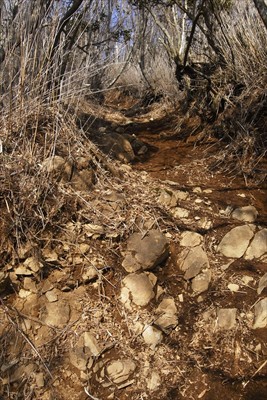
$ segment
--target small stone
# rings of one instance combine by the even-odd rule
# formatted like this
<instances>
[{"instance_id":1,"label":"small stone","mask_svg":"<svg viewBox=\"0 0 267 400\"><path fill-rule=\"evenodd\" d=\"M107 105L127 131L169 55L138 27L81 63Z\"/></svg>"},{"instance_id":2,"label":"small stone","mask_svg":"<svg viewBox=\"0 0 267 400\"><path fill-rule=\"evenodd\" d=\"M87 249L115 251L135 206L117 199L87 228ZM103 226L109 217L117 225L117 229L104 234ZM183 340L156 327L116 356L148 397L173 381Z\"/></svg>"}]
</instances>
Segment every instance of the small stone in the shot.
<instances>
[{"instance_id":1,"label":"small stone","mask_svg":"<svg viewBox=\"0 0 267 400\"><path fill-rule=\"evenodd\" d=\"M35 257L30 257L26 259L23 264L26 268L28 268L34 272L37 273L42 268L43 264Z\"/></svg>"},{"instance_id":2,"label":"small stone","mask_svg":"<svg viewBox=\"0 0 267 400\"><path fill-rule=\"evenodd\" d=\"M244 226L239 226L234 228L225 235L218 246L217 250L227 257L235 258L239 258L243 256L243 255L247 249L248 245L254 234L252 227L247 225L242 225Z\"/></svg>"},{"instance_id":3,"label":"small stone","mask_svg":"<svg viewBox=\"0 0 267 400\"><path fill-rule=\"evenodd\" d=\"M251 260L255 258L259 258L263 256L263 255L267 253L267 229L265 228L256 233L252 241L247 250L245 255L245 259Z\"/></svg>"},{"instance_id":4,"label":"small stone","mask_svg":"<svg viewBox=\"0 0 267 400\"><path fill-rule=\"evenodd\" d=\"M188 218L189 214L189 210L188 210L184 208L178 207L176 207L172 209L171 212L174 217L180 219Z\"/></svg>"},{"instance_id":5,"label":"small stone","mask_svg":"<svg viewBox=\"0 0 267 400\"><path fill-rule=\"evenodd\" d=\"M229 283L231 284L227 284L229 285L227 286L230 291L233 292L238 292L240 287L239 286L239 285L233 283Z\"/></svg>"},{"instance_id":6,"label":"small stone","mask_svg":"<svg viewBox=\"0 0 267 400\"><path fill-rule=\"evenodd\" d=\"M44 386L44 375L41 371L40 373L35 373L35 378L36 384L38 388L43 388Z\"/></svg>"},{"instance_id":7,"label":"small stone","mask_svg":"<svg viewBox=\"0 0 267 400\"><path fill-rule=\"evenodd\" d=\"M25 266L21 264L22 265L20 265L16 268L14 272L15 272L16 275L21 275L28 276L33 275L33 271L28 268L25 267L27 266Z\"/></svg>"},{"instance_id":8,"label":"small stone","mask_svg":"<svg viewBox=\"0 0 267 400\"><path fill-rule=\"evenodd\" d=\"M97 278L98 275L97 268L91 265L87 267L86 267L82 275L82 280L86 283L87 283L96 278Z\"/></svg>"},{"instance_id":9,"label":"small stone","mask_svg":"<svg viewBox=\"0 0 267 400\"><path fill-rule=\"evenodd\" d=\"M173 195L172 192L169 192L165 190L163 190L160 195L159 200L160 204L161 204L166 207L175 207L177 205L177 201Z\"/></svg>"},{"instance_id":10,"label":"small stone","mask_svg":"<svg viewBox=\"0 0 267 400\"><path fill-rule=\"evenodd\" d=\"M163 313L172 314L176 314L177 312L177 308L175 304L175 302L173 298L167 298L163 299L156 310L157 313Z\"/></svg>"},{"instance_id":11,"label":"small stone","mask_svg":"<svg viewBox=\"0 0 267 400\"><path fill-rule=\"evenodd\" d=\"M156 371L152 371L151 375L147 380L147 386L148 390L153 391L157 390L159 388L161 384L161 380L160 376Z\"/></svg>"},{"instance_id":12,"label":"small stone","mask_svg":"<svg viewBox=\"0 0 267 400\"><path fill-rule=\"evenodd\" d=\"M214 191L211 189L205 189L204 188L203 193L210 194Z\"/></svg>"},{"instance_id":13,"label":"small stone","mask_svg":"<svg viewBox=\"0 0 267 400\"><path fill-rule=\"evenodd\" d=\"M150 281L152 280L152 276L156 279L155 275L151 274L142 273L140 274L130 274L125 277L122 282L122 286L120 299L126 306L131 307L131 300L135 304L139 306L145 306L156 296L153 290L154 284Z\"/></svg>"},{"instance_id":14,"label":"small stone","mask_svg":"<svg viewBox=\"0 0 267 400\"><path fill-rule=\"evenodd\" d=\"M56 289L52 289L52 290L46 292L45 297L46 295L47 300L51 303L56 302L58 299L58 292L60 292Z\"/></svg>"},{"instance_id":15,"label":"small stone","mask_svg":"<svg viewBox=\"0 0 267 400\"><path fill-rule=\"evenodd\" d=\"M71 364L75 367L81 371L86 371L87 368L88 356L89 355L85 354L84 349L83 347L76 347L75 349L70 351L69 354L69 359Z\"/></svg>"},{"instance_id":16,"label":"small stone","mask_svg":"<svg viewBox=\"0 0 267 400\"><path fill-rule=\"evenodd\" d=\"M87 237L91 238L98 238L105 233L104 227L100 225L92 224L84 224L83 226L83 230Z\"/></svg>"},{"instance_id":17,"label":"small stone","mask_svg":"<svg viewBox=\"0 0 267 400\"><path fill-rule=\"evenodd\" d=\"M212 221L210 220L206 217L201 217L203 218L200 218L198 222L198 226L203 229L208 230L212 228Z\"/></svg>"},{"instance_id":18,"label":"small stone","mask_svg":"<svg viewBox=\"0 0 267 400\"><path fill-rule=\"evenodd\" d=\"M24 289L20 289L19 293L19 297L23 299L24 299L32 294L31 291L28 291Z\"/></svg>"},{"instance_id":19,"label":"small stone","mask_svg":"<svg viewBox=\"0 0 267 400\"><path fill-rule=\"evenodd\" d=\"M42 250L42 256L44 257L45 261L50 262L54 262L58 260L58 255L55 250L53 250L48 247Z\"/></svg>"},{"instance_id":20,"label":"small stone","mask_svg":"<svg viewBox=\"0 0 267 400\"><path fill-rule=\"evenodd\" d=\"M143 332L142 335L145 342L147 344L151 347L150 348L154 350L159 343L161 343L163 336L161 331L150 325L145 327Z\"/></svg>"},{"instance_id":21,"label":"small stone","mask_svg":"<svg viewBox=\"0 0 267 400\"><path fill-rule=\"evenodd\" d=\"M159 326L162 330L168 329L166 330L171 329L176 327L178 323L177 310L174 299L172 298L166 298L161 301L161 302L156 310L156 314L160 314L158 318L155 319L155 325Z\"/></svg>"},{"instance_id":22,"label":"small stone","mask_svg":"<svg viewBox=\"0 0 267 400\"><path fill-rule=\"evenodd\" d=\"M183 201L187 200L187 199L189 195L189 193L185 191L177 190L178 191L174 191L173 193L175 197L177 200L181 200Z\"/></svg>"},{"instance_id":23,"label":"small stone","mask_svg":"<svg viewBox=\"0 0 267 400\"><path fill-rule=\"evenodd\" d=\"M265 298L261 300L255 305L255 315L253 329L264 328L267 326L267 298Z\"/></svg>"},{"instance_id":24,"label":"small stone","mask_svg":"<svg viewBox=\"0 0 267 400\"><path fill-rule=\"evenodd\" d=\"M195 247L201 244L203 240L203 237L199 234L195 232L190 231L186 231L182 233L181 238L180 245L184 247Z\"/></svg>"},{"instance_id":25,"label":"small stone","mask_svg":"<svg viewBox=\"0 0 267 400\"><path fill-rule=\"evenodd\" d=\"M235 308L231 308L227 309L219 309L217 313L217 320L219 329L224 330L229 330L234 328L236 324L236 317L237 309Z\"/></svg>"},{"instance_id":26,"label":"small stone","mask_svg":"<svg viewBox=\"0 0 267 400\"><path fill-rule=\"evenodd\" d=\"M209 284L211 280L211 271L208 269L203 271L195 277L193 278L192 283L192 290L197 294L199 294L207 290L208 290Z\"/></svg>"},{"instance_id":27,"label":"small stone","mask_svg":"<svg viewBox=\"0 0 267 400\"><path fill-rule=\"evenodd\" d=\"M197 187L193 188L193 193L202 193L202 191L201 187Z\"/></svg>"},{"instance_id":28,"label":"small stone","mask_svg":"<svg viewBox=\"0 0 267 400\"><path fill-rule=\"evenodd\" d=\"M101 350L100 346L99 346L97 341L94 336L94 335L89 332L85 332L83 335L84 339L84 346L88 347L93 356L98 357L101 351Z\"/></svg>"},{"instance_id":29,"label":"small stone","mask_svg":"<svg viewBox=\"0 0 267 400\"><path fill-rule=\"evenodd\" d=\"M106 373L108 377L109 380L115 384L119 384L126 381L135 370L136 368L135 363L130 359L126 359L122 360L114 360L110 362L106 368Z\"/></svg>"},{"instance_id":30,"label":"small stone","mask_svg":"<svg viewBox=\"0 0 267 400\"><path fill-rule=\"evenodd\" d=\"M246 222L254 222L256 219L258 215L258 213L255 207L250 205L250 206L241 207L236 209L232 212L232 218L238 219L238 220Z\"/></svg>"},{"instance_id":31,"label":"small stone","mask_svg":"<svg viewBox=\"0 0 267 400\"><path fill-rule=\"evenodd\" d=\"M257 291L257 292L259 296L262 292L267 286L267 272L260 278Z\"/></svg>"},{"instance_id":32,"label":"small stone","mask_svg":"<svg viewBox=\"0 0 267 400\"><path fill-rule=\"evenodd\" d=\"M184 301L183 294L179 294L178 297L179 301L182 302Z\"/></svg>"},{"instance_id":33,"label":"small stone","mask_svg":"<svg viewBox=\"0 0 267 400\"><path fill-rule=\"evenodd\" d=\"M33 293L37 293L37 290L36 283L33 281L34 280L28 277L27 276L24 280L23 285L24 285L24 289L27 290L28 290Z\"/></svg>"},{"instance_id":34,"label":"small stone","mask_svg":"<svg viewBox=\"0 0 267 400\"><path fill-rule=\"evenodd\" d=\"M85 243L82 243L78 245L79 249L79 250L81 254L85 254L89 251L90 247L89 244Z\"/></svg>"},{"instance_id":35,"label":"small stone","mask_svg":"<svg viewBox=\"0 0 267 400\"><path fill-rule=\"evenodd\" d=\"M242 278L243 283L246 285L250 284L249 283L254 281L253 277L246 275L245 274Z\"/></svg>"}]
</instances>

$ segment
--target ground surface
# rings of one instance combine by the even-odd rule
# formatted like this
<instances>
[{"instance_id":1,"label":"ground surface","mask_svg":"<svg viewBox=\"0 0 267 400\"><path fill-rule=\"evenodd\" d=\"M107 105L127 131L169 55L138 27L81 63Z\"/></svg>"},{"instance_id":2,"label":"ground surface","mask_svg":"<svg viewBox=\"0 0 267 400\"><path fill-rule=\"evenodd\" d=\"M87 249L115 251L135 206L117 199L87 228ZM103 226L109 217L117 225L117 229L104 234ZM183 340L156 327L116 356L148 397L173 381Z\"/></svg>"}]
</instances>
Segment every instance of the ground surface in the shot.
<instances>
[{"instance_id":1,"label":"ground surface","mask_svg":"<svg viewBox=\"0 0 267 400\"><path fill-rule=\"evenodd\" d=\"M130 125L122 111L126 105L120 103L112 122L117 127L123 126L126 133L134 134L147 145L148 151L129 166L119 166L121 176L98 181L90 193L78 193L76 217L65 214L63 223L43 233L43 247L36 249L30 241L22 246L18 255L7 262L6 269L12 276L12 285L2 292L1 315L1 373L0 398L5 399L123 399L264 400L267 395L267 327L255 328L255 305L266 298L267 290L265 286L259 291L259 281L267 271L267 249L258 257L248 257L246 252L256 233L267 228L267 188L265 183L244 182L243 177L230 177L212 168L214 158L219 150L217 142L202 143L197 146L194 136L186 141L178 139L163 109L164 122L157 122L152 110L148 115L134 116ZM123 302L121 294L124 278L130 275L122 266L129 238L135 232L145 238L151 230L161 231L168 240L169 256L157 265L150 267L148 275L154 282L152 299L144 307L134 304L135 293L141 297L137 287L129 296L130 306ZM253 232L241 256L226 256L217 249L222 240L233 228L250 225ZM206 260L204 268L186 279L182 265L188 253L198 246ZM168 299L174 307L173 323L165 327L157 323L158 310L164 299ZM255 206L257 214L251 222L233 218L232 211L245 206ZM198 244L183 242L184 234L197 233ZM205 281L206 289L193 290L193 281L199 277ZM220 310L234 310L234 318L229 320L220 318ZM198 268L201 259L195 258L192 268ZM153 330L152 338L148 339L144 334L149 329ZM237 248L242 241L241 236L236 243ZM113 112L109 105L109 119Z\"/></svg>"}]
</instances>

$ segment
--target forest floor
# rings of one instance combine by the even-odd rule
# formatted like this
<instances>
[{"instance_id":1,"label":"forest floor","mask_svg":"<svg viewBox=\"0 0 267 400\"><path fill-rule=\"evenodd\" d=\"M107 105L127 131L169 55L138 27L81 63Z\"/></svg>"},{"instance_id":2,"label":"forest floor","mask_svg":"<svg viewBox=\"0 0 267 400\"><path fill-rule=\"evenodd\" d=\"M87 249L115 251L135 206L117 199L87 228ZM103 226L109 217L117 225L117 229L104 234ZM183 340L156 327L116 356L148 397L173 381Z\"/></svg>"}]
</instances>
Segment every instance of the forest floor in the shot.
<instances>
[{"instance_id":1,"label":"forest floor","mask_svg":"<svg viewBox=\"0 0 267 400\"><path fill-rule=\"evenodd\" d=\"M10 253L1 273L0 336L1 343L0 366L0 399L85 400L129 399L176 400L264 400L267 394L267 202L267 187L265 179L254 180L216 170L215 161L224 144L212 139L199 140L201 134L183 136L183 130L178 132L179 118L173 111L159 103L145 110L137 109L131 117L126 115L133 104L123 99L105 105L90 129L95 130L103 125L115 131L133 135L148 149L128 165L115 161L111 163L119 174L99 174L89 193L76 192L76 209L69 213L65 211L57 225L42 232L37 249L32 238L24 242L14 255ZM197 121L189 120L186 129L194 131ZM266 170L266 160L261 160L260 171ZM139 266L127 265L129 258ZM147 247L141 244L147 239Z\"/></svg>"}]
</instances>

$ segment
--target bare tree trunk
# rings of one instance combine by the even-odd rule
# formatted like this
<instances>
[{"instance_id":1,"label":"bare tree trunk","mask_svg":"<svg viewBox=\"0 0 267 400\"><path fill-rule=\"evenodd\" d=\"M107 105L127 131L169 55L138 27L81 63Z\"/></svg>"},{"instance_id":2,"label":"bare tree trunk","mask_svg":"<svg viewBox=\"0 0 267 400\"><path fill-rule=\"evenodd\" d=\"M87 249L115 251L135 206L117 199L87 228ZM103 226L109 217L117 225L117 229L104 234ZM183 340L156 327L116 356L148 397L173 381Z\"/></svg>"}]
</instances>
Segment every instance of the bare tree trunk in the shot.
<instances>
[{"instance_id":1,"label":"bare tree trunk","mask_svg":"<svg viewBox=\"0 0 267 400\"><path fill-rule=\"evenodd\" d=\"M255 5L264 24L267 30L267 4L266 0L253 0Z\"/></svg>"}]
</instances>

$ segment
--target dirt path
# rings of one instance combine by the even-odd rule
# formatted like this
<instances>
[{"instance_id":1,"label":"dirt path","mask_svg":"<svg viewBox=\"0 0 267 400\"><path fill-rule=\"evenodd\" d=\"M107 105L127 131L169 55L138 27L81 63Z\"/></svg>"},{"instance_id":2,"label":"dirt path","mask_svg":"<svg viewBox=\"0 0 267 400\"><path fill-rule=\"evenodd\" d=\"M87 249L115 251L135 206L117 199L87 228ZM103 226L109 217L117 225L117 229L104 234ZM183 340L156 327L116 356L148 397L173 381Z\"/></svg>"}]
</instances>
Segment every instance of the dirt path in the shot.
<instances>
[{"instance_id":1,"label":"dirt path","mask_svg":"<svg viewBox=\"0 0 267 400\"><path fill-rule=\"evenodd\" d=\"M267 391L266 295L267 287L267 187L254 185L246 186L241 178L230 178L211 168L212 158L218 150L216 143L194 145L195 137L185 141L171 139L172 129L166 119L160 124L150 115L129 119L117 111L115 120L106 122L106 126L125 130L127 134L135 133L137 137L147 144L149 151L131 165L115 164L120 174L113 177L109 170L95 168L96 180L91 191L74 190L67 184L52 181L58 188L62 203L66 195L69 204L63 205L58 223L43 230L40 237L27 237L26 241L7 250L0 275L1 305L0 309L1 371L0 399L83 400L89 399L104 400L185 400L265 400ZM79 160L82 168L86 165L86 157ZM50 198L52 210L55 213L54 199Z\"/></svg>"}]
</instances>

